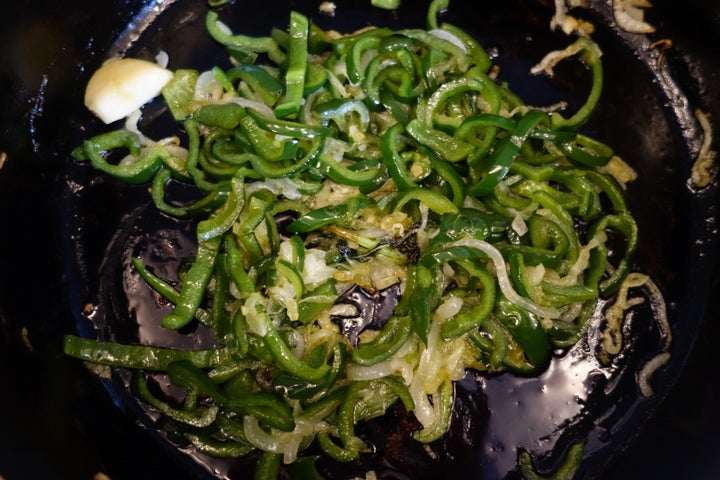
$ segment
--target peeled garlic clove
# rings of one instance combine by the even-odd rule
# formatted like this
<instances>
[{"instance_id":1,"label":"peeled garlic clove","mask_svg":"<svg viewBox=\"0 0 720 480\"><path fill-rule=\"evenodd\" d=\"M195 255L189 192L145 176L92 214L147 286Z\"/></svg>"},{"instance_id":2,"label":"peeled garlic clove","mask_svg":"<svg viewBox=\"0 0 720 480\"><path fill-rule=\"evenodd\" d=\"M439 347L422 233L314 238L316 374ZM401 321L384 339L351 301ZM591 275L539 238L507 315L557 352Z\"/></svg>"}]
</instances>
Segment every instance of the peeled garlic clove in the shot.
<instances>
[{"instance_id":1,"label":"peeled garlic clove","mask_svg":"<svg viewBox=\"0 0 720 480\"><path fill-rule=\"evenodd\" d=\"M124 118L158 95L162 89L173 77L173 73L155 63L143 60L128 58L111 60L102 65L92 76L87 86L85 96L85 105L106 124Z\"/></svg>"}]
</instances>

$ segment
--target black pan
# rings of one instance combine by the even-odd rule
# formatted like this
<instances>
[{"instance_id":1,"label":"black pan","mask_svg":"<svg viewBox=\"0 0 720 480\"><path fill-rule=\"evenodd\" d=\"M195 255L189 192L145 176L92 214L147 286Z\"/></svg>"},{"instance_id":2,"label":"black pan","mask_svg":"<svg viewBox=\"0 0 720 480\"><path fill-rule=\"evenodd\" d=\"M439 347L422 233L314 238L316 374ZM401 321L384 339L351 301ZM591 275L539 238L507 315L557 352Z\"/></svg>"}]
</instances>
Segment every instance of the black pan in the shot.
<instances>
[{"instance_id":1,"label":"black pan","mask_svg":"<svg viewBox=\"0 0 720 480\"><path fill-rule=\"evenodd\" d=\"M0 150L8 154L0 175L0 379L0 477L82 479L101 471L114 479L210 478L213 468L232 478L246 478L243 465L210 462L178 449L153 423L152 418L127 391L122 371L104 382L61 353L61 336L69 332L133 341L141 337L162 343L180 341L153 328L139 311L130 285L124 284L122 256L161 229L175 232L178 243L192 249L176 224L152 212L145 188L122 186L70 161L68 153L80 140L105 128L81 106L84 86L91 73L111 53L151 58L159 48L169 52L172 67L208 68L223 59L206 37L201 19L205 2L91 1L77 0L71 2L17 1L0 24L0 76L3 88ZM505 376L468 378L459 390L465 424L446 442L454 460L433 465L418 463L409 449L394 457L396 478L442 478L451 472L459 478L515 478L516 447L528 448L539 457L541 467L551 468L573 440L588 438L587 454L579 478L718 478L720 417L716 409L719 379L713 339L717 338L718 182L698 191L688 186L689 169L700 147L703 133L694 115L696 107L720 119L719 58L713 51L719 40L720 8L714 1L657 1L646 15L658 32L646 38L616 29L607 2L594 2L580 13L599 26L595 37L604 51L607 78L603 101L586 131L608 142L639 170L639 180L630 187L629 202L640 223L642 239L636 265L653 276L666 296L672 327L671 362L654 377L655 396L640 398L634 377L640 365L660 349L665 339L652 321L652 311L640 311L625 333L630 347L605 371L582 356L582 343L535 380ZM502 77L529 103L551 103L562 97L579 103L585 93L582 70L565 69L556 81L526 76L529 67L548 51L568 44L568 39L548 26L553 6L551 1L453 2L447 18L473 33L496 54ZM235 29L264 36L272 26L285 27L290 8L305 12L322 26L348 31L367 25L423 26L426 3L405 1L398 13L369 8L369 0L339 1L336 17L317 14L317 1L276 1L271 8L256 0L236 3ZM381 421L368 427L366 434L384 436L392 425ZM667 38L673 42L660 58L650 42ZM349 467L323 466L339 479L351 476ZM370 461L380 474L382 455ZM80 314L88 302L98 307Z\"/></svg>"}]
</instances>

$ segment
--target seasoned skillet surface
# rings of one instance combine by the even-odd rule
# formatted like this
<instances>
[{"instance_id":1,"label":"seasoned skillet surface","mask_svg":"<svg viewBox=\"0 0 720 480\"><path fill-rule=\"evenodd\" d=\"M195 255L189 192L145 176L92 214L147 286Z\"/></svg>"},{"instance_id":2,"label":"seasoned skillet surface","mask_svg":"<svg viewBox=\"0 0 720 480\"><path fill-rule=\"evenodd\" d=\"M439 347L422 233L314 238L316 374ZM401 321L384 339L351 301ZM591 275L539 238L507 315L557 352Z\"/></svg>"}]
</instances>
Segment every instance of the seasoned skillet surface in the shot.
<instances>
[{"instance_id":1,"label":"seasoned skillet surface","mask_svg":"<svg viewBox=\"0 0 720 480\"><path fill-rule=\"evenodd\" d=\"M82 65L97 65L128 22L142 6L141 1L114 1L115 9L78 0L71 2L18 2L14 14L3 16L0 31L0 75L3 87L0 149L8 153L9 160L0 172L0 342L0 475L6 478L89 478L99 470L116 479L193 478L166 448L136 426L134 418L118 409L98 382L79 363L64 358L60 351L60 336L75 328L68 299L73 293L59 246L68 212L58 212L62 183L71 127L63 122L68 112L77 109L78 80L87 78ZM632 445L606 470L606 478L718 478L720 463L714 454L719 448L720 415L716 409L720 376L716 369L714 339L719 335L717 306L712 304L699 336L695 328L680 329L675 341L682 350L673 369L663 379L665 387L678 383ZM720 7L698 0L680 6L658 1L648 17L673 39L675 48L667 52L666 60L683 86L689 101L719 118L718 58L712 51L717 42ZM709 285L710 268L693 277L686 273L687 288L717 290L717 281ZM658 259L680 272L691 241L671 257ZM708 264L718 261L708 235L702 239ZM697 341L697 346L681 377L682 354ZM636 419L622 438L635 434L641 419ZM717 209L716 191L703 200ZM645 86L631 86L639 79L628 79L629 91L641 91ZM669 210L679 216L686 213L676 206ZM108 232L85 232L103 239ZM645 172L647 182L653 179L654 172Z\"/></svg>"}]
</instances>

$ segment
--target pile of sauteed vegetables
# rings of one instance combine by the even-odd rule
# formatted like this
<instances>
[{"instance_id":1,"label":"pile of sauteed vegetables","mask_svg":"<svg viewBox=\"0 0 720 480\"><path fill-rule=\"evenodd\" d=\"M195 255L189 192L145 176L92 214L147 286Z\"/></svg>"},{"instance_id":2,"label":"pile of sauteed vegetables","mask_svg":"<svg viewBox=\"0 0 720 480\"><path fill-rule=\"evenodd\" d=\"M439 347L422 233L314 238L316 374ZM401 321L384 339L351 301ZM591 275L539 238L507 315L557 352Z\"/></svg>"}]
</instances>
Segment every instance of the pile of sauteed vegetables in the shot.
<instances>
[{"instance_id":1,"label":"pile of sauteed vegetables","mask_svg":"<svg viewBox=\"0 0 720 480\"><path fill-rule=\"evenodd\" d=\"M426 29L368 28L348 34L323 30L296 11L290 13L288 29L274 29L264 38L233 33L211 8L206 17L207 32L229 53L228 66L204 71L175 69L162 84L162 96L183 134L154 141L140 132L132 115L123 128L89 138L73 151L73 157L124 183L149 185L156 208L170 216L186 220L196 229L197 251L179 275L179 288L135 258L132 266L151 288L175 306L161 326L176 330L199 323L211 328L219 348L189 350L122 344L67 335L65 353L93 363L133 369L132 389L142 401L179 425L183 436L199 451L218 457L238 457L261 451L256 478L274 478L282 465L296 465L311 444L336 461L354 461L372 448L356 434L356 426L399 403L419 421L413 440L431 444L446 432L453 407L454 385L469 370L534 375L543 371L553 354L576 344L605 299L612 299L629 275L638 241L637 226L624 201L624 185L634 174L606 145L579 132L598 102L604 81L600 49L588 36L579 35L566 50L550 54L538 67L550 72L557 61L583 61L593 81L585 104L570 114L528 105L496 78L491 58L477 41L458 27L437 20L448 2L435 0L428 11ZM180 401L158 395L150 385L161 374L186 393ZM189 203L172 198L173 184L191 185L198 197Z\"/></svg>"}]
</instances>

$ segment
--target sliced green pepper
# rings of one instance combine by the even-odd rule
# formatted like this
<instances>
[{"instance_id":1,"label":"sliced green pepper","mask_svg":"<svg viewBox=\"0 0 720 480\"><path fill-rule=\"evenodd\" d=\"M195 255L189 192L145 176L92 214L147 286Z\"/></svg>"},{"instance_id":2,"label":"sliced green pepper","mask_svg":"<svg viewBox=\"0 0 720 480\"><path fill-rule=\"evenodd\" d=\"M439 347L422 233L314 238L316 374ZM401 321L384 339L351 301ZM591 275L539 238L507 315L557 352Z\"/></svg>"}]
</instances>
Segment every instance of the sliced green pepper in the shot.
<instances>
[{"instance_id":1,"label":"sliced green pepper","mask_svg":"<svg viewBox=\"0 0 720 480\"><path fill-rule=\"evenodd\" d=\"M300 109L301 103L303 97L307 67L309 23L307 18L303 15L293 10L290 15L290 26L289 53L288 66L285 75L286 90L283 102L275 108L275 113L281 118L292 117L296 115Z\"/></svg>"}]
</instances>

